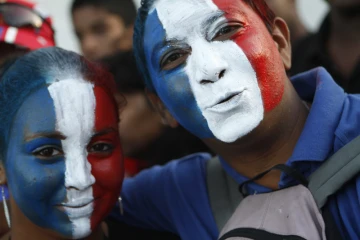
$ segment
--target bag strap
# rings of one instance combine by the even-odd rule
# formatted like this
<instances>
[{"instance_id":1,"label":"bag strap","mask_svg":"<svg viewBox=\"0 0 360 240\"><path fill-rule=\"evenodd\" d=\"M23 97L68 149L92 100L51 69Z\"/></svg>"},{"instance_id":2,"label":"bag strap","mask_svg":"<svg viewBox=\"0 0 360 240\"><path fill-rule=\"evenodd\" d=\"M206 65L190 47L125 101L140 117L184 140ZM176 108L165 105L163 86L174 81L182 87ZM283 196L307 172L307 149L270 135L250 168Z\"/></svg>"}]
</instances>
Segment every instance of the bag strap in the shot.
<instances>
[{"instance_id":1,"label":"bag strap","mask_svg":"<svg viewBox=\"0 0 360 240\"><path fill-rule=\"evenodd\" d=\"M221 230L232 215L243 198L238 191L238 184L232 177L227 174L221 165L220 160L217 156L207 161L206 166L206 174L207 186L210 202L210 204L215 221L219 230Z\"/></svg>"},{"instance_id":2,"label":"bag strap","mask_svg":"<svg viewBox=\"0 0 360 240\"><path fill-rule=\"evenodd\" d=\"M309 178L309 183L308 187L312 194L319 209L322 209L326 203L328 199L328 197L335 193L345 184L359 174L360 170L360 136L359 136L347 144L338 151L323 163Z\"/></svg>"}]
</instances>

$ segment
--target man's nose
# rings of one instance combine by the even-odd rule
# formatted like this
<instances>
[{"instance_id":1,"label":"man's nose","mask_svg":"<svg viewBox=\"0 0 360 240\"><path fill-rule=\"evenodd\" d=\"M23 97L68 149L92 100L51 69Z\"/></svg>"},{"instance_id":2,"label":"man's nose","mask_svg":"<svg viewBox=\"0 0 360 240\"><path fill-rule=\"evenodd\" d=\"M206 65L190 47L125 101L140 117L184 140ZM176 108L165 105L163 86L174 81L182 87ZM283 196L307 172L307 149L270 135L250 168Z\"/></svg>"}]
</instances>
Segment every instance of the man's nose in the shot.
<instances>
[{"instance_id":1,"label":"man's nose","mask_svg":"<svg viewBox=\"0 0 360 240\"><path fill-rule=\"evenodd\" d=\"M220 50L215 47L211 43L202 41L198 43L192 47L192 53L187 63L189 67L190 72L192 72L194 78L197 83L204 85L214 83L220 80L227 74L228 68L228 64L221 55Z\"/></svg>"}]
</instances>

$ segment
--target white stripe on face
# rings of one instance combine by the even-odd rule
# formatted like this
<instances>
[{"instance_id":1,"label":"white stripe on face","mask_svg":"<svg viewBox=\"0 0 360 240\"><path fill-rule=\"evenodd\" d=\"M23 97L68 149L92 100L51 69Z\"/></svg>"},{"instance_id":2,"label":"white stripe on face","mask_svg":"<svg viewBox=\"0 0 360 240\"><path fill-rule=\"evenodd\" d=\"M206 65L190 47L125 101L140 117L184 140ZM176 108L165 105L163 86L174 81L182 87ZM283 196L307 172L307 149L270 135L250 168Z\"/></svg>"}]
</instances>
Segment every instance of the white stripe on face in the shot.
<instances>
[{"instance_id":1,"label":"white stripe on face","mask_svg":"<svg viewBox=\"0 0 360 240\"><path fill-rule=\"evenodd\" d=\"M262 98L255 71L243 50L233 40L217 41L212 41L210 36L215 36L218 31L227 24L228 21L217 6L210 0L186 0L182 1L164 0L158 0L155 5L156 10L160 20L165 30L167 39L181 41L181 45L188 45L191 49L191 54L188 58L184 70L188 77L191 88L199 108L207 121L209 128L216 138L224 142L233 142L247 134L259 125L263 118L264 114L264 110Z\"/></svg>"},{"instance_id":2,"label":"white stripe on face","mask_svg":"<svg viewBox=\"0 0 360 240\"><path fill-rule=\"evenodd\" d=\"M91 166L87 158L87 146L92 136L95 122L95 109L96 101L92 84L81 79L71 79L58 81L50 85L48 89L54 102L57 123L56 130L62 133L67 138L62 141L62 146L65 156L65 184L67 196L66 204L74 207L64 207L73 225L73 237L77 238L81 238L91 233L90 222L90 218L93 211L93 191L92 186L95 182L95 178L91 173ZM80 207L88 203L85 207Z\"/></svg>"}]
</instances>

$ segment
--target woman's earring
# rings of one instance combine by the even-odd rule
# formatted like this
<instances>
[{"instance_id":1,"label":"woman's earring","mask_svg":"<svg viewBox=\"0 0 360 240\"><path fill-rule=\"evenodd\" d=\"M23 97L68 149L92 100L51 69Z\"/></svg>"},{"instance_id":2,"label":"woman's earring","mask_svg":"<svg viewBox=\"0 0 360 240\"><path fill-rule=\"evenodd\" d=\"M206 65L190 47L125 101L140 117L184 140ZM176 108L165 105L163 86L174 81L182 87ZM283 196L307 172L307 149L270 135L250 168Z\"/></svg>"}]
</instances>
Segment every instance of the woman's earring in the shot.
<instances>
[{"instance_id":1,"label":"woman's earring","mask_svg":"<svg viewBox=\"0 0 360 240\"><path fill-rule=\"evenodd\" d=\"M123 204L122 203L122 199L120 196L118 199L119 203L120 213L122 215L124 215Z\"/></svg>"},{"instance_id":2,"label":"woman's earring","mask_svg":"<svg viewBox=\"0 0 360 240\"><path fill-rule=\"evenodd\" d=\"M2 198L4 210L5 215L7 223L9 228L11 228L10 218L9 211L7 205L6 199L5 196L4 186L2 184L1 188Z\"/></svg>"}]
</instances>

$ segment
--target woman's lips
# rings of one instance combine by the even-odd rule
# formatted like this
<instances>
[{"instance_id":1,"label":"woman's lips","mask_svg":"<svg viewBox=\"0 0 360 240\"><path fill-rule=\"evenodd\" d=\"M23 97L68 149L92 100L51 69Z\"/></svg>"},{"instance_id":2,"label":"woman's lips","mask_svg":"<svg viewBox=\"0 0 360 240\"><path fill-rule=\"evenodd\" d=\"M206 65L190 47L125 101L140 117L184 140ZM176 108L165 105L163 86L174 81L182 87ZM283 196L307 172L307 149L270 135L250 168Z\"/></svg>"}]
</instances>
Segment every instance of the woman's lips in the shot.
<instances>
[{"instance_id":1,"label":"woman's lips","mask_svg":"<svg viewBox=\"0 0 360 240\"><path fill-rule=\"evenodd\" d=\"M93 210L93 206L94 198L80 198L78 199L74 199L61 204L57 205L58 208L63 211L68 215L70 219L82 218L83 217L88 217L92 214Z\"/></svg>"}]
</instances>

